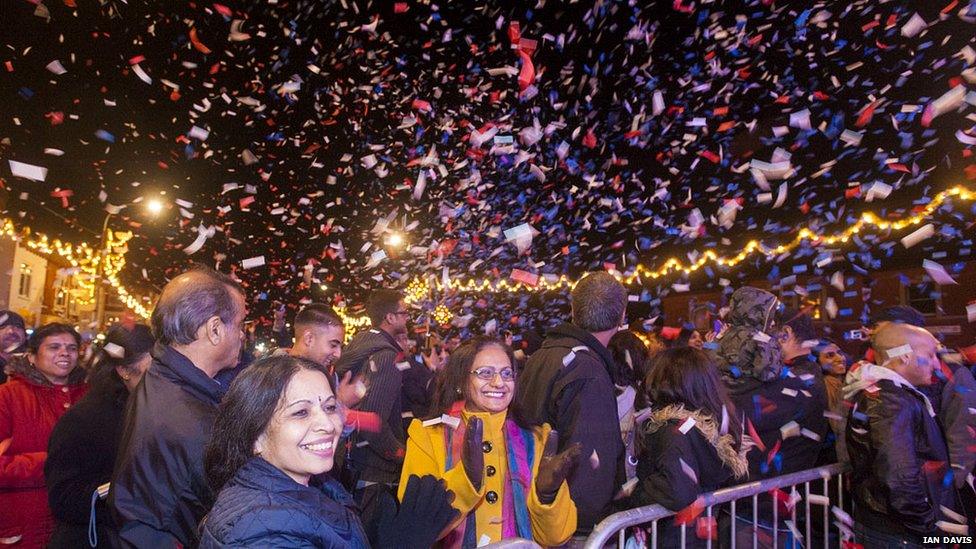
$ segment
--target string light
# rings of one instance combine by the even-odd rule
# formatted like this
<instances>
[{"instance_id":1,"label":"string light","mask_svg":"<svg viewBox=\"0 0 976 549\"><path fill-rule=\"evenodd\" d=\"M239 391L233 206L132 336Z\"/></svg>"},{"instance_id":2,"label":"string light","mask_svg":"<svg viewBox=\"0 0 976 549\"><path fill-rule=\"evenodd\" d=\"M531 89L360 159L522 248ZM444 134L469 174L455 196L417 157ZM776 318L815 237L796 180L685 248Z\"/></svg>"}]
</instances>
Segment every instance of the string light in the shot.
<instances>
[{"instance_id":1,"label":"string light","mask_svg":"<svg viewBox=\"0 0 976 549\"><path fill-rule=\"evenodd\" d=\"M105 264L102 270L103 277L115 290L121 302L134 313L144 319L149 318L149 312L139 299L132 295L118 280L118 274L125 265L125 255L128 250L127 243L133 236L132 232L114 231L107 231L106 251L104 255L86 243L75 245L56 239L49 239L45 234L33 233L28 227L18 231L12 220L3 218L0 234L11 238L31 251L41 255L61 257L73 267L78 268L76 302L80 305L91 305L95 303L99 273L99 264L104 258Z\"/></svg>"},{"instance_id":2,"label":"string light","mask_svg":"<svg viewBox=\"0 0 976 549\"><path fill-rule=\"evenodd\" d=\"M867 211L853 224L843 231L829 236L819 235L807 227L800 229L792 241L772 247L767 247L757 240L749 241L742 251L732 256L720 256L712 250L706 250L696 261L686 264L676 258L670 258L655 270L638 264L632 273L626 276L619 273L613 274L626 285L641 281L642 276L657 279L678 271L690 274L713 263L725 267L734 267L757 252L767 257L774 257L790 251L807 241L828 245L848 242L850 238L867 228L896 231L919 224L927 219L951 197L966 201L976 200L976 192L961 186L956 186L939 193L915 215L896 221L886 221ZM576 284L565 276L547 275L540 275L537 285L529 285L520 281L477 279L462 280L450 278L446 284L441 280L436 280L434 287L439 292L449 291L466 292L516 293L528 291L538 292L573 288ZM431 287L426 278L416 277L409 282L405 291L405 301L410 302L422 301L428 297ZM370 323L367 317L350 317L341 315L346 326L347 339L350 335L350 326L361 327Z\"/></svg>"},{"instance_id":3,"label":"string light","mask_svg":"<svg viewBox=\"0 0 976 549\"><path fill-rule=\"evenodd\" d=\"M404 292L404 301L409 304L419 302L425 300L429 296L430 286L426 278L417 277L411 280L408 284Z\"/></svg>"},{"instance_id":4,"label":"string light","mask_svg":"<svg viewBox=\"0 0 976 549\"><path fill-rule=\"evenodd\" d=\"M436 307L433 313L433 318L436 323L440 325L446 325L450 323L454 316L450 309L445 305L441 304Z\"/></svg>"}]
</instances>

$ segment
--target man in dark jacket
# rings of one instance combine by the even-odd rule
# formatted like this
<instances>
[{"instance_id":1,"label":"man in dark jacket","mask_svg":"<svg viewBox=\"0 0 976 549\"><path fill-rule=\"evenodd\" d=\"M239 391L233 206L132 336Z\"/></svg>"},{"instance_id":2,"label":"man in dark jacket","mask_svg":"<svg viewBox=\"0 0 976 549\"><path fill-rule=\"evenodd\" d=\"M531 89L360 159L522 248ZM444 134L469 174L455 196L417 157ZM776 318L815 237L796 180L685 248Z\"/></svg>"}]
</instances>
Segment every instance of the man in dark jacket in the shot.
<instances>
[{"instance_id":1,"label":"man in dark jacket","mask_svg":"<svg viewBox=\"0 0 976 549\"><path fill-rule=\"evenodd\" d=\"M624 481L624 448L619 425L613 381L610 374L615 361L606 346L623 321L627 302L626 290L611 274L602 272L588 275L579 281L572 292L572 323L564 323L550 330L541 348L528 359L515 396L515 407L523 413L526 421L535 425L547 423L559 433L559 453L574 443L581 443L583 460L567 480L578 512L578 535L586 534L601 520L610 513L612 500Z\"/></svg>"},{"instance_id":2,"label":"man in dark jacket","mask_svg":"<svg viewBox=\"0 0 976 549\"><path fill-rule=\"evenodd\" d=\"M870 547L879 544L906 543L910 546L921 546L924 536L952 535L953 514L959 511L954 484L946 481L950 466L948 450L935 411L927 398L917 387L931 383L932 371L940 364L936 355L937 341L927 330L905 324L891 323L878 330L871 339L874 353L881 365L864 362L855 365L847 375L844 396L852 405L846 430L847 445L852 468L851 482L858 542Z\"/></svg>"},{"instance_id":3,"label":"man in dark jacket","mask_svg":"<svg viewBox=\"0 0 976 549\"><path fill-rule=\"evenodd\" d=\"M396 514L396 492L405 452L406 437L402 421L402 371L410 366L404 360L396 336L406 333L409 314L400 293L389 290L373 291L366 308L373 327L353 337L336 364L336 375L341 379L350 374L353 378L362 375L368 387L365 397L353 408L363 414L358 417L372 419L377 425L360 424L348 442L350 448L344 467L347 481L362 512L361 518L368 537L373 544L378 538L377 527L385 514Z\"/></svg>"},{"instance_id":4,"label":"man in dark jacket","mask_svg":"<svg viewBox=\"0 0 976 549\"><path fill-rule=\"evenodd\" d=\"M240 354L246 313L244 294L240 286L230 277L208 269L199 268L179 275L166 285L152 314L151 324L158 345L152 350L153 363L130 397L109 497L123 541L136 547L194 547L198 542L197 525L215 501L203 469L203 454L224 389L212 378L222 370L234 367Z\"/></svg>"},{"instance_id":5,"label":"man in dark jacket","mask_svg":"<svg viewBox=\"0 0 976 549\"><path fill-rule=\"evenodd\" d=\"M829 424L824 416L826 397L822 381L817 385L815 378L793 372L790 368L784 368L782 347L775 329L775 319L781 305L776 296L759 288L741 287L732 294L724 320L728 326L718 341L717 364L724 384L739 416L743 418L750 480L757 480L809 469L815 466L829 430ZM772 498L764 493L759 499L760 535L772 535ZM751 509L745 509L740 513L737 533L751 538ZM790 532L780 513L779 535L786 539Z\"/></svg>"}]
</instances>

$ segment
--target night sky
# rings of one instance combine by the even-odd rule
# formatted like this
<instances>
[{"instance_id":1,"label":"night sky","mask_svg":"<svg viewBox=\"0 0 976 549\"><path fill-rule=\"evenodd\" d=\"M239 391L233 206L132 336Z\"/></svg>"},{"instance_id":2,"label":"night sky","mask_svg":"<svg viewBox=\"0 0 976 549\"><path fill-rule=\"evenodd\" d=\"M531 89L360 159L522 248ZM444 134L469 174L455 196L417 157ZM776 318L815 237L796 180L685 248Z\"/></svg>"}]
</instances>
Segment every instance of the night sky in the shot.
<instances>
[{"instance_id":1,"label":"night sky","mask_svg":"<svg viewBox=\"0 0 976 549\"><path fill-rule=\"evenodd\" d=\"M362 299L369 288L404 285L414 274L507 279L514 270L572 276L608 266L625 273L639 262L653 268L674 255L686 260L708 249L733 255L751 238L778 245L806 226L821 234L840 232L867 210L898 220L951 185L976 186L976 2L536 2L456 2L268 1L211 3L69 0L0 2L0 160L0 208L17 223L75 241L96 242L106 205L127 207L111 226L135 230L123 279L135 294L148 294L195 261L233 273L247 285L254 316L268 318L277 300L296 307L302 299ZM805 246L786 257L730 272L712 270L631 287L645 305L688 281L697 289L757 274L779 277L805 264L809 275L856 274L888 264L917 266L941 250L940 263L952 274L970 256L974 204L956 201L932 217L938 233L906 251L898 233L873 232L833 252ZM48 168L43 182L15 176L8 160ZM463 295L445 301L460 317L489 306ZM171 208L153 221L135 201L163 196ZM510 228L534 235L520 245L505 239ZM500 306L508 314L534 302L522 297ZM394 229L407 240L403 249L384 244ZM265 265L245 270L243 261L263 256ZM817 268L825 252L835 261ZM203 245L187 250L202 233Z\"/></svg>"}]
</instances>

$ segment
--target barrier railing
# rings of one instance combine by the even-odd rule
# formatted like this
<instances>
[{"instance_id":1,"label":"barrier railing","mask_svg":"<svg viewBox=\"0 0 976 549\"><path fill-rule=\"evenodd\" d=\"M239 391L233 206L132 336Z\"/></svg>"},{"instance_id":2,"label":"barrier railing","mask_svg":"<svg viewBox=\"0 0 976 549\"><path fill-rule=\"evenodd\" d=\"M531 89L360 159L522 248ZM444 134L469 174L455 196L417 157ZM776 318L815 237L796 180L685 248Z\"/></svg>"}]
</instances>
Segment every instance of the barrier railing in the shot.
<instances>
[{"instance_id":1,"label":"barrier railing","mask_svg":"<svg viewBox=\"0 0 976 549\"><path fill-rule=\"evenodd\" d=\"M780 538L781 529L779 513L780 504L773 501L770 517L760 517L759 496L773 490L794 489L803 484L804 533L799 532L796 520L798 501L790 507L790 522L787 526L787 532L803 539L802 547L811 547L812 535L811 494L822 509L822 537L823 545L826 549L830 542L830 480L836 480L836 500L832 503L842 511L844 507L843 475L849 471L847 464L835 464L734 486L701 495L701 502L704 508L704 516L709 518L708 528L712 528L713 507L728 504L730 542L722 545L736 549L737 530L749 527L739 525L737 514L737 503L747 498L751 500L751 517L746 517L752 526L751 545L754 549L759 546L759 532L764 518L772 518L770 528L773 547L781 547ZM599 523L585 542L584 549L601 549L616 535L618 547L623 548L625 544L627 528L650 523L650 539L646 546L656 549L658 541L658 521L677 514L658 505L650 505L613 514ZM688 541L687 525L683 523L680 527L681 547L685 547ZM811 483L822 480L822 494L811 493ZM704 543L711 549L713 542L710 530L707 540L694 540L698 543ZM840 534L843 527L841 523L834 528ZM842 535L837 535L838 545ZM716 533L724 532L720 527Z\"/></svg>"}]
</instances>

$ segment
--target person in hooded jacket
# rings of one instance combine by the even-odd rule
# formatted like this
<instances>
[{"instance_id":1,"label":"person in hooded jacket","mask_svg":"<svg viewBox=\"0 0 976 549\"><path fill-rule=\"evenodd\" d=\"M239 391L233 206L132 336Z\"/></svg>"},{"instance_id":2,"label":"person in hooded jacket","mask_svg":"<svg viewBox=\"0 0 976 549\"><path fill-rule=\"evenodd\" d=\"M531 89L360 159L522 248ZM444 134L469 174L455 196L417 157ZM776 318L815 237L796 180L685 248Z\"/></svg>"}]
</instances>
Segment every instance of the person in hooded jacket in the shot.
<instances>
[{"instance_id":1,"label":"person in hooded jacket","mask_svg":"<svg viewBox=\"0 0 976 549\"><path fill-rule=\"evenodd\" d=\"M48 503L44 469L48 454L48 441L58 419L85 395L87 388L84 369L77 368L81 338L72 327L64 324L52 323L41 327L30 336L27 355L9 364L10 379L0 387L0 511L0 538L23 547L41 547L46 544L54 528L54 523Z\"/></svg>"},{"instance_id":2,"label":"person in hooded jacket","mask_svg":"<svg viewBox=\"0 0 976 549\"><path fill-rule=\"evenodd\" d=\"M521 410L527 423L534 426L548 424L560 434L558 451L562 451L576 443L581 443L583 462L568 478L569 489L578 511L576 536L581 536L590 532L595 524L612 512L612 500L625 482L624 445L618 420L614 381L610 373L615 370L614 359L606 345L622 323L626 312L627 294L620 282L607 272L587 274L572 290L572 323L564 323L549 330L541 349L534 353L527 362L515 399L515 406Z\"/></svg>"},{"instance_id":3,"label":"person in hooded jacket","mask_svg":"<svg viewBox=\"0 0 976 549\"><path fill-rule=\"evenodd\" d=\"M846 430L847 448L852 469L850 480L854 504L855 533L858 542L867 547L922 547L925 537L956 534L949 525L957 522L957 528L965 526L957 520L960 509L955 484L945 481L950 468L950 456L936 410L919 387L931 383L933 370L938 367L937 340L923 328L890 322L872 335L873 354L881 364L862 362L854 365L847 374L843 397L851 404Z\"/></svg>"},{"instance_id":4,"label":"person in hooded jacket","mask_svg":"<svg viewBox=\"0 0 976 549\"><path fill-rule=\"evenodd\" d=\"M726 329L717 341L717 365L729 396L744 419L750 482L815 467L830 428L824 415L826 401L822 381L818 384L813 377L797 375L784 365L775 326L775 315L781 305L775 295L755 287L741 287L732 294L725 320ZM764 494L759 497L759 526L771 535L772 498ZM738 518L741 522L736 533L748 537L751 544L751 509L745 509ZM784 513L780 513L780 540L788 540L791 533L784 523Z\"/></svg>"},{"instance_id":5,"label":"person in hooded jacket","mask_svg":"<svg viewBox=\"0 0 976 549\"><path fill-rule=\"evenodd\" d=\"M679 514L678 522L685 523L685 541L687 547L704 547L710 537L718 536L717 525L705 523L705 528L700 530L696 521L680 519L681 511L692 505L699 496L746 478L748 471L740 424L732 419L736 417L734 404L727 396L711 357L703 351L686 346L663 351L653 358L644 383L653 406L650 415L638 428L639 461L637 467L637 485L629 501L633 507L658 504ZM666 547L681 546L681 526L670 520L659 524L658 545Z\"/></svg>"},{"instance_id":6,"label":"person in hooded jacket","mask_svg":"<svg viewBox=\"0 0 976 549\"><path fill-rule=\"evenodd\" d=\"M403 370L410 367L403 358L403 350L396 340L397 335L406 334L410 313L399 292L388 290L377 290L372 293L366 307L373 328L357 333L344 350L335 367L336 376L341 379L347 376L363 378L367 386L366 394L353 409L376 418L379 424L372 428L358 428L349 438L342 473L346 487L351 490L362 511L362 519L368 537L373 543L379 536L378 528L383 516L396 512L396 493L405 452L406 437L402 419L403 406L402 401Z\"/></svg>"},{"instance_id":7,"label":"person in hooded jacket","mask_svg":"<svg viewBox=\"0 0 976 549\"><path fill-rule=\"evenodd\" d=\"M204 461L209 482L219 497L201 524L201 549L240 547L303 547L368 549L369 545L352 497L328 473L333 468L344 421L344 410L333 389L333 378L323 364L291 356L274 356L257 361L235 379L219 409ZM458 515L450 506L451 494L435 477L412 477L406 481L404 503L397 512L383 516L376 547L428 548L440 534Z\"/></svg>"},{"instance_id":8,"label":"person in hooded jacket","mask_svg":"<svg viewBox=\"0 0 976 549\"><path fill-rule=\"evenodd\" d=\"M154 341L148 326L140 324L127 325L119 324L108 330L104 344L93 354L89 368L90 390L82 400L68 411L56 424L49 441L45 475L47 482L49 503L56 521L56 527L48 548L80 548L94 541L93 547L118 547L117 532L105 501L99 497L93 508L92 493L110 481L121 435L127 398L137 385L151 362L150 350ZM89 539L89 521L93 512L96 520L95 540Z\"/></svg>"}]
</instances>

